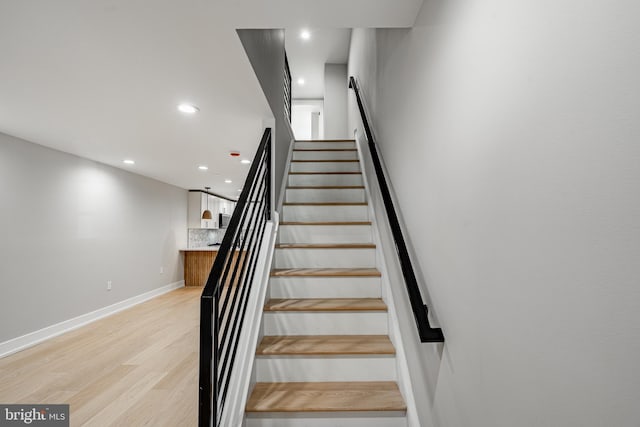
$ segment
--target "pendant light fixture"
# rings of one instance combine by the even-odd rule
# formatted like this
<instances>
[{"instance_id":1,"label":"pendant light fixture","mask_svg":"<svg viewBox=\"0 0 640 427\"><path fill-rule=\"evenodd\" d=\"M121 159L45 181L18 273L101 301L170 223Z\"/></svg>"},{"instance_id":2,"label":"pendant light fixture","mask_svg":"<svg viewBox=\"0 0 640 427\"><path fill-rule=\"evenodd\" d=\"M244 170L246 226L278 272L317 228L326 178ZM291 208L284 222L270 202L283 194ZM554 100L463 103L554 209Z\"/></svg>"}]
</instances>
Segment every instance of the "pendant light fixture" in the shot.
<instances>
[{"instance_id":1,"label":"pendant light fixture","mask_svg":"<svg viewBox=\"0 0 640 427\"><path fill-rule=\"evenodd\" d=\"M210 210L209 209L208 202L209 204L209 195L208 193L210 189L210 187L205 187L205 189L207 193L207 209L203 211L202 218L204 220L211 220L212 218L212 214Z\"/></svg>"}]
</instances>

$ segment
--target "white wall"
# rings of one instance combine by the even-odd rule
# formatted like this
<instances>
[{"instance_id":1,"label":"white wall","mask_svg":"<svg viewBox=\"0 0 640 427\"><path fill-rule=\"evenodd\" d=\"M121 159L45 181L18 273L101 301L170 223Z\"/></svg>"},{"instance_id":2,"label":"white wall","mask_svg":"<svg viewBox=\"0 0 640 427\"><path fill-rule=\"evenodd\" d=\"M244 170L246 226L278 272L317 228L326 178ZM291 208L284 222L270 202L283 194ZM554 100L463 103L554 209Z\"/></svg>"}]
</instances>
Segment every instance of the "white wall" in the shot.
<instances>
[{"instance_id":1,"label":"white wall","mask_svg":"<svg viewBox=\"0 0 640 427\"><path fill-rule=\"evenodd\" d=\"M354 30L348 72L360 77L368 98L374 100L374 125L422 281L423 291L445 332L446 345L414 344L416 355L411 361L413 378L425 380L415 393L424 426L448 427L635 426L640 418L640 333L640 166L640 123L636 120L640 107L640 34L637 30L640 3L628 1L614 3L570 0L555 2L427 0L411 30ZM405 343L413 332L404 327Z\"/></svg>"},{"instance_id":2,"label":"white wall","mask_svg":"<svg viewBox=\"0 0 640 427\"><path fill-rule=\"evenodd\" d=\"M311 139L322 139L324 136L324 127L323 123L324 119L323 106L324 103L322 99L292 99L292 116L291 125L295 138L300 140ZM317 121L317 136L313 137L314 126L314 122ZM316 121L313 114L318 114Z\"/></svg>"},{"instance_id":3,"label":"white wall","mask_svg":"<svg viewBox=\"0 0 640 427\"><path fill-rule=\"evenodd\" d=\"M183 268L178 248L186 246L187 191L182 189L115 168L33 144L4 134L0 134L0 249L0 342L46 327L184 279ZM112 280L112 291L107 291L107 280Z\"/></svg>"},{"instance_id":4,"label":"white wall","mask_svg":"<svg viewBox=\"0 0 640 427\"><path fill-rule=\"evenodd\" d=\"M324 135L326 139L336 139L347 138L349 134L347 127L347 92L348 88L347 69L347 64L325 64L324 79Z\"/></svg>"},{"instance_id":5,"label":"white wall","mask_svg":"<svg viewBox=\"0 0 640 427\"><path fill-rule=\"evenodd\" d=\"M284 29L242 29L236 30L273 114L274 125L269 124L272 129L272 138L273 170L272 175L275 179L275 190L273 196L273 200L279 200L283 185L287 160L291 141L294 137L289 121L285 114L283 87L285 54L284 41ZM264 122L270 122L269 118Z\"/></svg>"}]
</instances>

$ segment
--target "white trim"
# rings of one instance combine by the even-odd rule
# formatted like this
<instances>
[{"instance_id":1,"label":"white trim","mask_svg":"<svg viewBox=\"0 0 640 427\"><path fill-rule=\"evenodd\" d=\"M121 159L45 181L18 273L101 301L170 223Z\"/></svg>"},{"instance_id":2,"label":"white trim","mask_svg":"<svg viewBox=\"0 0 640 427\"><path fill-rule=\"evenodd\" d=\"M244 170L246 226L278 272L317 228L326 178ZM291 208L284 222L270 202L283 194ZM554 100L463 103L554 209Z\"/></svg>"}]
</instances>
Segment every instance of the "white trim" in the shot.
<instances>
[{"instance_id":1,"label":"white trim","mask_svg":"<svg viewBox=\"0 0 640 427\"><path fill-rule=\"evenodd\" d=\"M416 427L420 425L410 372L398 320L396 307L391 289L391 282L386 260L382 246L382 240L378 220L371 195L372 191L371 185L368 179L367 166L373 168L370 154L365 157L364 153L369 151L364 149L363 144L367 144L366 140L360 139L358 131L354 129L354 136L362 171L362 175L368 202L369 217L372 223L372 234L373 242L376 246L376 263L381 275L382 295L388 309L388 334L396 350L396 371L398 384L407 405L406 419L408 427ZM380 191L376 182L375 187L378 193Z\"/></svg>"},{"instance_id":2,"label":"white trim","mask_svg":"<svg viewBox=\"0 0 640 427\"><path fill-rule=\"evenodd\" d=\"M291 162L293 154L293 150L295 142L295 139L291 139L289 147L283 179L281 185L280 193L279 198L277 205L276 210L281 213L282 212L282 208L284 201L286 192L286 188L288 185L288 180Z\"/></svg>"},{"instance_id":3,"label":"white trim","mask_svg":"<svg viewBox=\"0 0 640 427\"><path fill-rule=\"evenodd\" d=\"M277 212L272 221L268 223L265 232L265 238L259 251L261 255L257 262L256 270L256 279L253 284L247 302L246 315L238 344L237 357L230 380L227 400L228 406L222 415L221 425L228 426L239 426L243 424L245 408L251 386L256 349L260 337L263 309L267 292L279 221Z\"/></svg>"},{"instance_id":4,"label":"white trim","mask_svg":"<svg viewBox=\"0 0 640 427\"><path fill-rule=\"evenodd\" d=\"M184 286L184 280L180 280L119 302L76 317L9 340L4 342L0 343L0 358L7 356L35 345L49 339L71 331L103 318L124 310L146 301Z\"/></svg>"}]
</instances>

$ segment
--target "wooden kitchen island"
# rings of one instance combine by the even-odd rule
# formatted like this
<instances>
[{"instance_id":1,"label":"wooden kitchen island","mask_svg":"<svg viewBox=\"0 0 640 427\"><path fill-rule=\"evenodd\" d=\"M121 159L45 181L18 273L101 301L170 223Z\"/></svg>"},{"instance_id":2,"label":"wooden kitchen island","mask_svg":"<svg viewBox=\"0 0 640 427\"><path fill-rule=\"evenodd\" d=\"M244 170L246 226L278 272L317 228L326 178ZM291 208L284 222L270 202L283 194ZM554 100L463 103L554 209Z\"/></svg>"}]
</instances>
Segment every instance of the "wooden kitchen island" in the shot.
<instances>
[{"instance_id":1,"label":"wooden kitchen island","mask_svg":"<svg viewBox=\"0 0 640 427\"><path fill-rule=\"evenodd\" d=\"M180 251L184 253L184 274L185 286L204 286L207 280L214 261L217 255L220 246L214 246L213 247L184 249Z\"/></svg>"},{"instance_id":2,"label":"wooden kitchen island","mask_svg":"<svg viewBox=\"0 0 640 427\"><path fill-rule=\"evenodd\" d=\"M183 249L179 251L184 254L184 274L185 286L204 286L208 278L214 261L218 254L219 246L217 245L211 247ZM233 263L238 262L238 249L234 255ZM243 251L243 255L246 255L246 251Z\"/></svg>"}]
</instances>

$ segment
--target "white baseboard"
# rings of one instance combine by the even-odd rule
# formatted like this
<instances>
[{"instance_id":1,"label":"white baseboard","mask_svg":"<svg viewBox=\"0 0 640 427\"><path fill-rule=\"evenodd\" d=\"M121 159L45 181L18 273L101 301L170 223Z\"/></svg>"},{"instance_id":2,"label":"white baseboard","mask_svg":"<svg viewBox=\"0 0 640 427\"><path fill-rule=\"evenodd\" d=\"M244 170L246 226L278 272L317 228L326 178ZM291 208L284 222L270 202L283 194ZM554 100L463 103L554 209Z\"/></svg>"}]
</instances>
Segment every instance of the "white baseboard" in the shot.
<instances>
[{"instance_id":1,"label":"white baseboard","mask_svg":"<svg viewBox=\"0 0 640 427\"><path fill-rule=\"evenodd\" d=\"M53 325L41 329L0 343L0 358L7 356L47 340L78 328L131 307L176 289L184 286L184 279L144 293L102 308Z\"/></svg>"}]
</instances>

